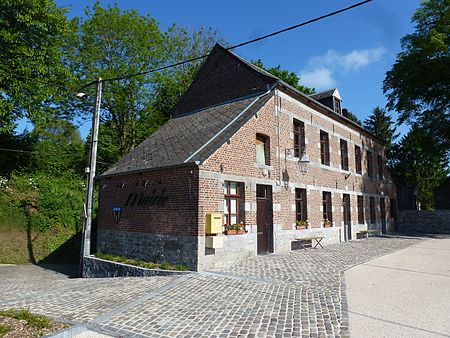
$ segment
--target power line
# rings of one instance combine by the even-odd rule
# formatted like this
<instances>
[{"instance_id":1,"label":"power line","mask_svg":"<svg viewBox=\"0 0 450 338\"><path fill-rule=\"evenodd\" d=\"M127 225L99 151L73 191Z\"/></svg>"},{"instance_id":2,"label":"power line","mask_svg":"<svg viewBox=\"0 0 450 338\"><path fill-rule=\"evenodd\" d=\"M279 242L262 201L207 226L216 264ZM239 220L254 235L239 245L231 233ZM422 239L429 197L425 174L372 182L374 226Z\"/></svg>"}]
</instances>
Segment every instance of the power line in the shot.
<instances>
[{"instance_id":1,"label":"power line","mask_svg":"<svg viewBox=\"0 0 450 338\"><path fill-rule=\"evenodd\" d=\"M14 149L0 148L0 151L14 152L25 153L32 153L35 151L29 151Z\"/></svg>"},{"instance_id":2,"label":"power line","mask_svg":"<svg viewBox=\"0 0 450 338\"><path fill-rule=\"evenodd\" d=\"M230 47L225 48L226 50L230 50L234 49L266 39L280 34L324 19L344 12L355 8L361 6L365 4L374 1L372 0L366 0L338 10L303 22L271 33L251 40L246 41ZM151 73L182 65L188 63L196 61L207 57L212 54L208 52L208 54L189 59L165 66L159 67L148 70L126 75L110 78L102 79L106 82L117 81L122 80L141 75L145 75ZM93 81L83 86L83 88L89 86L97 81Z\"/></svg>"}]
</instances>

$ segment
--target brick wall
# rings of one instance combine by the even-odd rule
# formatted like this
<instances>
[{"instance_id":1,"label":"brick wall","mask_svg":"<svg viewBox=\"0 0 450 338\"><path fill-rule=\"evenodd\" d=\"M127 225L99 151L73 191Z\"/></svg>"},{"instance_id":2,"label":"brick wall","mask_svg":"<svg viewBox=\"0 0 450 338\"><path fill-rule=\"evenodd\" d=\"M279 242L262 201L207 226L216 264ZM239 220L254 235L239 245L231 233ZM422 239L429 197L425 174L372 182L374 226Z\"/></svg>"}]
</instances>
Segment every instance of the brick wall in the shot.
<instances>
[{"instance_id":1,"label":"brick wall","mask_svg":"<svg viewBox=\"0 0 450 338\"><path fill-rule=\"evenodd\" d=\"M301 235L324 234L328 243L336 242L344 240L343 227L343 194L350 194L351 206L352 237L356 239L356 231L369 228L381 229L380 198L385 198L387 230L392 232L394 224L390 219L390 198L395 199L395 188L385 167L383 171L383 178L379 179L376 160L377 155L383 153L383 146L377 141L358 130L318 113L284 93L279 91L272 99L226 143L209 158L199 166L200 176L199 231L201 232L206 212L223 211L223 182L228 181L244 182L245 186L245 222L252 231L256 232L256 184L272 185L274 206L273 219L274 252L290 250L290 240ZM305 123L306 145L306 152L311 160L306 174L300 173L297 158L285 155L287 150L294 148L293 131L293 118ZM295 188L307 188L308 213L311 229L303 230L295 230ZM257 133L267 135L270 139L270 166L256 165L255 141ZM324 229L322 223L322 191L332 192L333 216L333 227ZM329 134L330 148L330 167L320 164L320 129ZM349 170L341 170L340 139L346 140L348 144ZM360 146L362 151L362 175L355 172L355 145ZM364 224L358 224L357 195L364 195ZM367 177L367 150L372 151L374 160L374 178ZM376 215L376 224L370 224L369 197L375 197ZM202 195L203 187L207 193ZM257 243L253 243L255 252Z\"/></svg>"},{"instance_id":2,"label":"brick wall","mask_svg":"<svg viewBox=\"0 0 450 338\"><path fill-rule=\"evenodd\" d=\"M198 171L196 167L180 167L176 168L101 178L99 182L99 199L97 247L99 251L156 261L168 261L172 263L183 263L195 269L197 260L197 237L198 231L197 222L198 212L197 208L198 190ZM124 208L117 223L113 216L113 207L119 207Z\"/></svg>"}]
</instances>

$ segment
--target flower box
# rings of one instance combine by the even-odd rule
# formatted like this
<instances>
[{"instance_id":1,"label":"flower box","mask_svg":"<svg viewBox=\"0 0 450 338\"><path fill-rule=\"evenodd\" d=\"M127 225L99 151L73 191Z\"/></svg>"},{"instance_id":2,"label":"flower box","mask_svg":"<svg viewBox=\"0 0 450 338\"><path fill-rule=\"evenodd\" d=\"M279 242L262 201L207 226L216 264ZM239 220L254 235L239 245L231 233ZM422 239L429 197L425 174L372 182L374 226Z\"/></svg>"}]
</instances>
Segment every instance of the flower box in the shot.
<instances>
[{"instance_id":1,"label":"flower box","mask_svg":"<svg viewBox=\"0 0 450 338\"><path fill-rule=\"evenodd\" d=\"M305 225L296 225L296 230L300 230L307 229L307 226Z\"/></svg>"}]
</instances>

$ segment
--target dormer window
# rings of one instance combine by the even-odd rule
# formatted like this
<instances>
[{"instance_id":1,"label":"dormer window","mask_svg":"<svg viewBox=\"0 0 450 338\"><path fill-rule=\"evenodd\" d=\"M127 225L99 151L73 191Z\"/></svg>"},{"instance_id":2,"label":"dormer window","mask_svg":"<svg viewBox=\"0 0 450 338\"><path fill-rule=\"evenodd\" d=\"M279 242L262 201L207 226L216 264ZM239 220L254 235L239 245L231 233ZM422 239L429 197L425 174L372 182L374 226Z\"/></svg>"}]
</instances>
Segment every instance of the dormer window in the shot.
<instances>
[{"instance_id":1,"label":"dormer window","mask_svg":"<svg viewBox=\"0 0 450 338\"><path fill-rule=\"evenodd\" d=\"M341 100L335 97L334 98L334 111L339 114L342 114L341 105Z\"/></svg>"}]
</instances>

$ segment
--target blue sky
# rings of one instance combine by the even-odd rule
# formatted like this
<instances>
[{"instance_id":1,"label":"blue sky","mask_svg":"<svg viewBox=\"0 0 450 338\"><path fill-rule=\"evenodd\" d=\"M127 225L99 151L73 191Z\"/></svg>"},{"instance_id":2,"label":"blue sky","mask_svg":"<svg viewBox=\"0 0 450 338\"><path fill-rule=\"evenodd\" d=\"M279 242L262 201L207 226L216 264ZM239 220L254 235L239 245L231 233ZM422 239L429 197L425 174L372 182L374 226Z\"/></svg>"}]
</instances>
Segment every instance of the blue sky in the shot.
<instances>
[{"instance_id":1,"label":"blue sky","mask_svg":"<svg viewBox=\"0 0 450 338\"><path fill-rule=\"evenodd\" d=\"M411 16L420 4L419 0L377 0L344 13L251 45L236 49L234 52L249 60L261 58L266 66L281 66L300 75L302 84L314 87L319 91L337 87L343 99L343 105L363 120L368 116L373 108L378 105L384 107L386 99L382 92L382 82L400 50L400 40L402 36L413 31ZM117 3L121 9L136 9L141 15L150 15L158 21L161 28L165 29L174 23L187 28L211 27L219 30L230 44L236 44L272 32L350 5L359 1L329 0L301 1L297 0L276 2L263 0L257 1L229 0L225 1L197 0L186 1L178 0L166 0L162 1L150 0L118 0L114 1L100 1L102 6ZM91 6L95 2L83 0L56 0L57 5L69 8L69 17L82 16L87 5Z\"/></svg>"}]
</instances>

